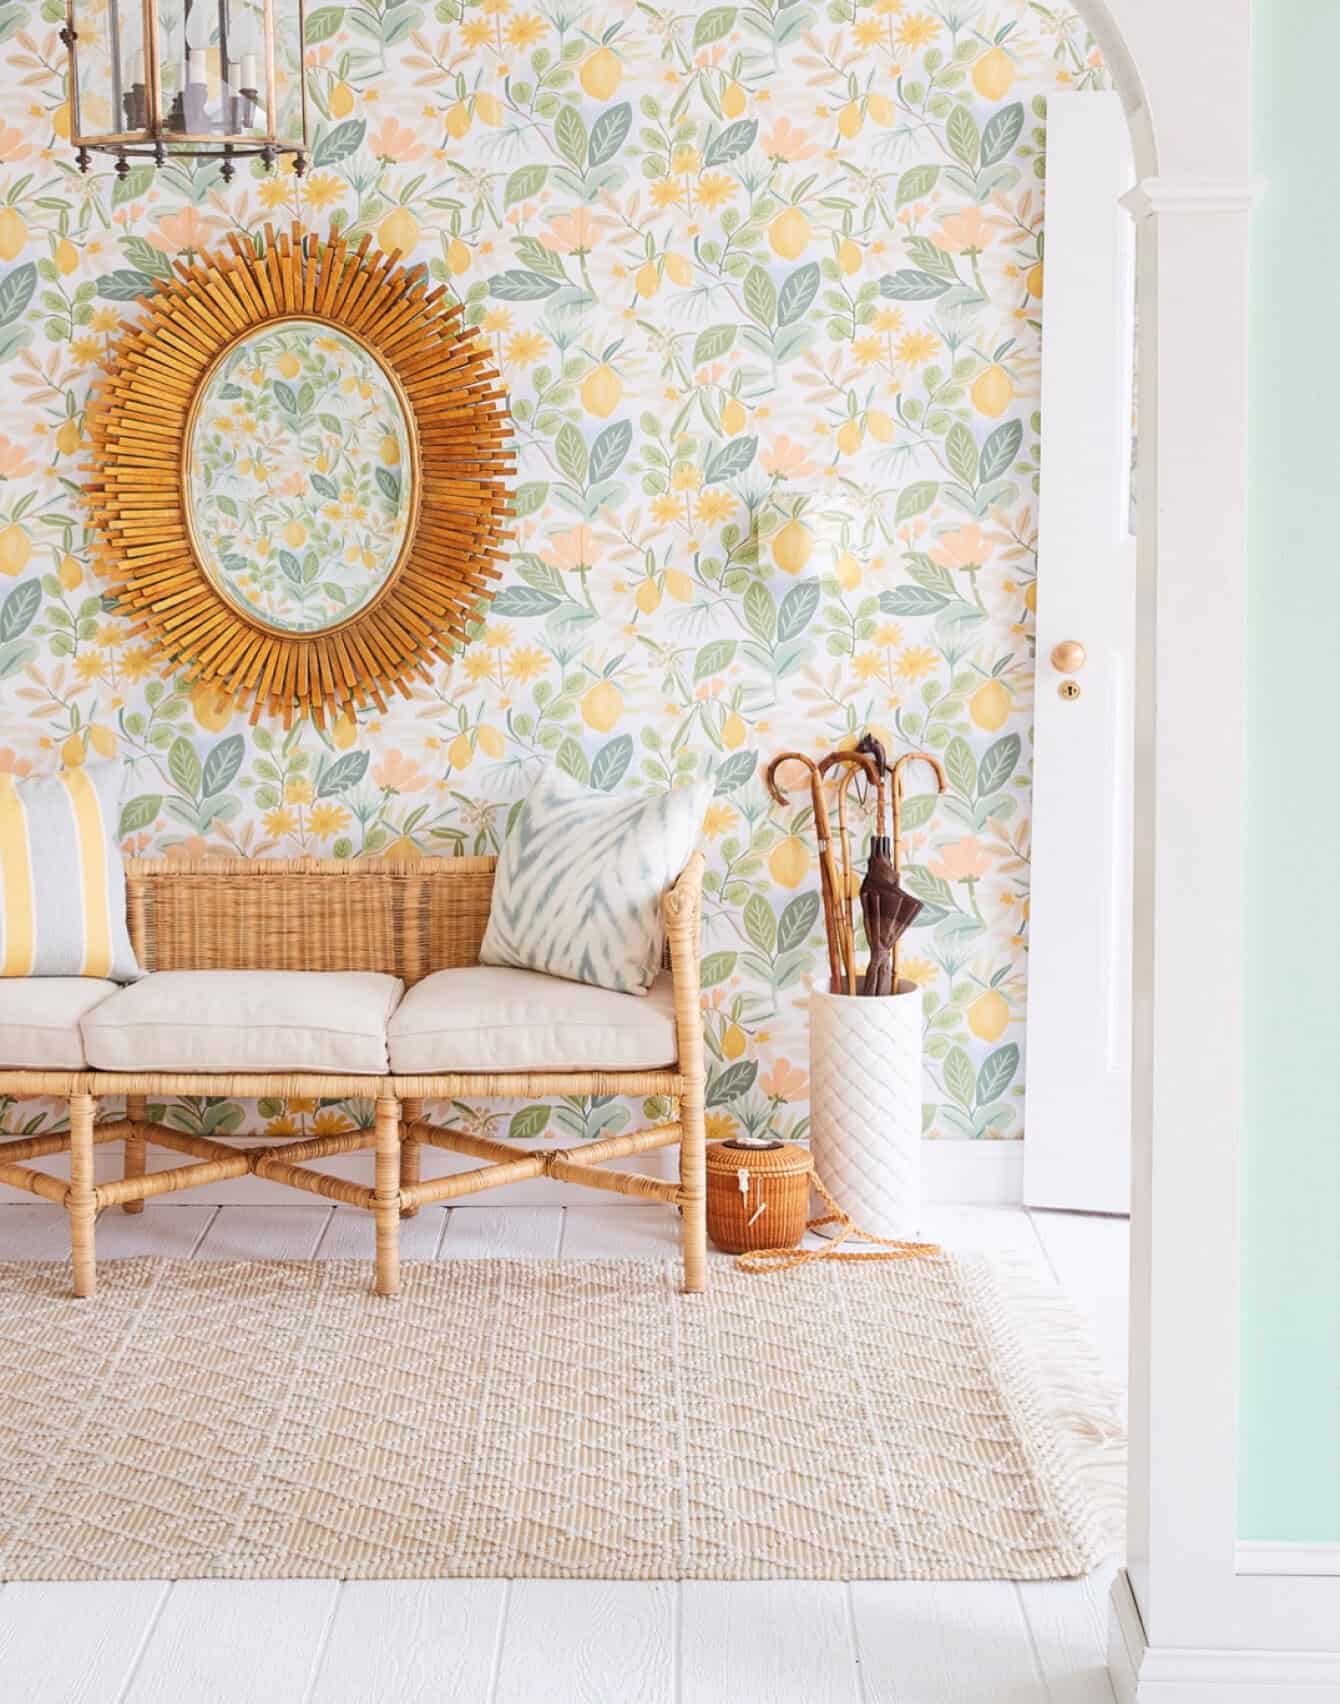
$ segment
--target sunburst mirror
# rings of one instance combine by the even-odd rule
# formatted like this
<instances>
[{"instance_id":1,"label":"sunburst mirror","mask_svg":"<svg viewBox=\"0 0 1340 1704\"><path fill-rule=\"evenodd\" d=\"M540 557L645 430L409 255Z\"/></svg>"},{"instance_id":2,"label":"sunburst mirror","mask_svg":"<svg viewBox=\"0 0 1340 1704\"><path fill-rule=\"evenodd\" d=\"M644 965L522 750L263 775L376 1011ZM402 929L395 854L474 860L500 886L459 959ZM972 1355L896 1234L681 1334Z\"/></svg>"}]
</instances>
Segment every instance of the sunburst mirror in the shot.
<instances>
[{"instance_id":1,"label":"sunburst mirror","mask_svg":"<svg viewBox=\"0 0 1340 1704\"><path fill-rule=\"evenodd\" d=\"M228 252L202 256L145 299L146 317L121 333L88 417L94 457L86 488L96 539L95 561L121 609L156 640L165 667L214 684L227 695L285 719L385 701L459 648L501 576L513 459L505 397L490 351L461 324L461 308L429 285L424 267L403 268L394 254L369 262L368 245L267 230L263 242L230 237Z\"/></svg>"}]
</instances>

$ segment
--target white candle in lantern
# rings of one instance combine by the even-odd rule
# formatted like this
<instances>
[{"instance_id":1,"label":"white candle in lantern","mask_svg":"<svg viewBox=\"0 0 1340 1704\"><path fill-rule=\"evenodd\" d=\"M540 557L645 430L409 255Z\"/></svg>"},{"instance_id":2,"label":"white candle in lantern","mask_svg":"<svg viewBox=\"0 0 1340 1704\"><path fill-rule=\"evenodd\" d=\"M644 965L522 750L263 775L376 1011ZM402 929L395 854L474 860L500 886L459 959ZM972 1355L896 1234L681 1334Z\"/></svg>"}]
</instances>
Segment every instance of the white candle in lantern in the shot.
<instances>
[{"instance_id":1,"label":"white candle in lantern","mask_svg":"<svg viewBox=\"0 0 1340 1704\"><path fill-rule=\"evenodd\" d=\"M205 49L190 48L188 52L187 59L187 82L193 84L204 84L206 80L206 66L207 58Z\"/></svg>"},{"instance_id":2,"label":"white candle in lantern","mask_svg":"<svg viewBox=\"0 0 1340 1704\"><path fill-rule=\"evenodd\" d=\"M141 85L145 82L144 71L144 56L142 50L135 50L130 57L128 72L131 85Z\"/></svg>"},{"instance_id":3,"label":"white candle in lantern","mask_svg":"<svg viewBox=\"0 0 1340 1704\"><path fill-rule=\"evenodd\" d=\"M259 86L257 80L257 56L253 53L244 53L241 62L241 77L240 88L248 90L257 90Z\"/></svg>"}]
</instances>

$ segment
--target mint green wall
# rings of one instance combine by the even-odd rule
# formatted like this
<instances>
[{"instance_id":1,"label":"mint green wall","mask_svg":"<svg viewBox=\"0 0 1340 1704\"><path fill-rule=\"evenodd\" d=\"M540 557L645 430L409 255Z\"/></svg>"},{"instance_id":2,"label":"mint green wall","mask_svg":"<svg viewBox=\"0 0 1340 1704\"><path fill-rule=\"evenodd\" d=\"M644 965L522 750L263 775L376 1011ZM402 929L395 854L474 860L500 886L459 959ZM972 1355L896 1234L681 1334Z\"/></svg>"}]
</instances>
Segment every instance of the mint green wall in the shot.
<instances>
[{"instance_id":1,"label":"mint green wall","mask_svg":"<svg viewBox=\"0 0 1340 1704\"><path fill-rule=\"evenodd\" d=\"M1244 1180L1244 1378L1240 1533L1245 1539L1340 1542L1340 840L1340 543L1334 507L1340 480L1340 344L1340 197L1335 189L1335 65L1340 62L1340 7L1332 0L1258 0L1255 10L1254 167L1270 181L1255 218L1253 260L1250 634L1249 639L1249 992L1247 1012L1247 1135Z\"/></svg>"}]
</instances>

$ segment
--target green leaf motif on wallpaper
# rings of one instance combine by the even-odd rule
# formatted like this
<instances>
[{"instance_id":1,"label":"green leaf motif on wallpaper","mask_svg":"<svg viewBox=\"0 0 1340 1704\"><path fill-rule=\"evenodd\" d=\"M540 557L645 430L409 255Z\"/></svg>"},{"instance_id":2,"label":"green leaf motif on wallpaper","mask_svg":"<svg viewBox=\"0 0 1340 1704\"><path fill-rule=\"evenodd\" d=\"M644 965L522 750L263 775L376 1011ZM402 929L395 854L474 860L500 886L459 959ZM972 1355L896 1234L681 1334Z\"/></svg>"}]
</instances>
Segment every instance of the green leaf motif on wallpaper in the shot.
<instances>
[{"instance_id":1,"label":"green leaf motif on wallpaper","mask_svg":"<svg viewBox=\"0 0 1340 1704\"><path fill-rule=\"evenodd\" d=\"M119 824L119 837L123 840L150 827L162 811L164 801L161 794L143 794L128 800L122 808Z\"/></svg>"},{"instance_id":2,"label":"green leaf motif on wallpaper","mask_svg":"<svg viewBox=\"0 0 1340 1704\"><path fill-rule=\"evenodd\" d=\"M610 424L601 431L591 446L588 471L590 483L596 485L611 480L622 465L632 443L632 426L628 421L622 420ZM571 476L580 479L580 474Z\"/></svg>"},{"instance_id":3,"label":"green leaf motif on wallpaper","mask_svg":"<svg viewBox=\"0 0 1340 1704\"><path fill-rule=\"evenodd\" d=\"M512 171L508 177L504 192L504 209L509 208L519 203L532 199L539 194L544 187L548 174L548 166L541 164L529 164Z\"/></svg>"},{"instance_id":4,"label":"green leaf motif on wallpaper","mask_svg":"<svg viewBox=\"0 0 1340 1704\"><path fill-rule=\"evenodd\" d=\"M751 780L757 766L758 756L756 752L740 751L730 754L716 769L714 779L714 792L717 797L744 787Z\"/></svg>"},{"instance_id":5,"label":"green leaf motif on wallpaper","mask_svg":"<svg viewBox=\"0 0 1340 1704\"><path fill-rule=\"evenodd\" d=\"M354 154L362 146L367 126L363 119L344 121L318 137L312 150L311 163L317 169L334 165Z\"/></svg>"},{"instance_id":6,"label":"green leaf motif on wallpaper","mask_svg":"<svg viewBox=\"0 0 1340 1704\"><path fill-rule=\"evenodd\" d=\"M561 599L552 593L527 585L505 586L496 596L491 607L493 615L505 618L537 618L547 615L559 606Z\"/></svg>"},{"instance_id":7,"label":"green leaf motif on wallpaper","mask_svg":"<svg viewBox=\"0 0 1340 1704\"><path fill-rule=\"evenodd\" d=\"M745 277L742 294L746 309L754 320L766 330L770 330L776 321L778 300L776 289L767 270L760 265L753 265Z\"/></svg>"},{"instance_id":8,"label":"green leaf motif on wallpaper","mask_svg":"<svg viewBox=\"0 0 1340 1704\"><path fill-rule=\"evenodd\" d=\"M694 29L692 43L694 50L711 45L727 36L736 24L737 8L728 5L710 9L699 16Z\"/></svg>"},{"instance_id":9,"label":"green leaf motif on wallpaper","mask_svg":"<svg viewBox=\"0 0 1340 1704\"><path fill-rule=\"evenodd\" d=\"M939 166L923 164L909 168L903 172L899 178L895 194L895 206L900 209L914 202L927 198L935 188L939 175Z\"/></svg>"},{"instance_id":10,"label":"green leaf motif on wallpaper","mask_svg":"<svg viewBox=\"0 0 1340 1704\"><path fill-rule=\"evenodd\" d=\"M554 136L559 152L574 166L580 169L586 161L588 138L586 126L579 111L574 106L566 106L560 110L555 121Z\"/></svg>"},{"instance_id":11,"label":"green leaf motif on wallpaper","mask_svg":"<svg viewBox=\"0 0 1340 1704\"><path fill-rule=\"evenodd\" d=\"M781 603L777 617L777 637L782 643L796 638L808 627L818 607L821 589L817 580L804 581L788 590Z\"/></svg>"},{"instance_id":12,"label":"green leaf motif on wallpaper","mask_svg":"<svg viewBox=\"0 0 1340 1704\"><path fill-rule=\"evenodd\" d=\"M344 22L344 8L337 6L329 6L318 9L307 16L305 25L304 38L307 45L315 46L330 39L338 33Z\"/></svg>"},{"instance_id":13,"label":"green leaf motif on wallpaper","mask_svg":"<svg viewBox=\"0 0 1340 1704\"><path fill-rule=\"evenodd\" d=\"M754 143L758 129L757 121L752 119L738 121L727 126L708 144L704 154L704 163L709 167L718 167L728 163L747 151Z\"/></svg>"},{"instance_id":14,"label":"green leaf motif on wallpaper","mask_svg":"<svg viewBox=\"0 0 1340 1704\"><path fill-rule=\"evenodd\" d=\"M735 341L736 327L731 324L709 328L699 333L694 343L693 362L695 367L716 361L729 352Z\"/></svg>"},{"instance_id":15,"label":"green leaf motif on wallpaper","mask_svg":"<svg viewBox=\"0 0 1340 1704\"><path fill-rule=\"evenodd\" d=\"M1012 466L1021 446L1023 434L1022 422L1014 418L1003 423L991 432L981 449L978 479L984 485L1002 477Z\"/></svg>"},{"instance_id":16,"label":"green leaf motif on wallpaper","mask_svg":"<svg viewBox=\"0 0 1340 1704\"><path fill-rule=\"evenodd\" d=\"M0 326L10 325L26 310L34 295L37 279L36 266L31 262L25 262L11 269L0 281Z\"/></svg>"},{"instance_id":17,"label":"green leaf motif on wallpaper","mask_svg":"<svg viewBox=\"0 0 1340 1704\"><path fill-rule=\"evenodd\" d=\"M983 167L994 165L1006 159L1015 147L1023 127L1025 115L1022 103L1016 102L993 114L982 130L980 149L980 162Z\"/></svg>"},{"instance_id":18,"label":"green leaf motif on wallpaper","mask_svg":"<svg viewBox=\"0 0 1340 1704\"><path fill-rule=\"evenodd\" d=\"M232 784L240 770L245 752L245 742L241 734L228 737L218 742L208 753L201 771L201 792L206 796L224 793Z\"/></svg>"},{"instance_id":19,"label":"green leaf motif on wallpaper","mask_svg":"<svg viewBox=\"0 0 1340 1704\"><path fill-rule=\"evenodd\" d=\"M742 474L753 464L759 443L755 436L745 436L732 439L714 452L704 472L704 483L708 485L724 483Z\"/></svg>"},{"instance_id":20,"label":"green leaf motif on wallpaper","mask_svg":"<svg viewBox=\"0 0 1340 1704\"><path fill-rule=\"evenodd\" d=\"M1008 1089L1015 1076L1020 1058L1020 1050L1016 1044L1011 1043L994 1050L984 1061L977 1075L976 1094L979 1104L997 1100Z\"/></svg>"},{"instance_id":21,"label":"green leaf motif on wallpaper","mask_svg":"<svg viewBox=\"0 0 1340 1704\"><path fill-rule=\"evenodd\" d=\"M777 925L777 948L779 952L789 952L803 945L817 921L820 909L820 899L818 894L811 891L800 894L789 901L783 910Z\"/></svg>"},{"instance_id":22,"label":"green leaf motif on wallpaper","mask_svg":"<svg viewBox=\"0 0 1340 1704\"><path fill-rule=\"evenodd\" d=\"M931 300L943 295L950 287L949 281L942 277L935 277L921 269L900 269L896 274L883 276L880 281L880 293L887 298L902 301L914 302Z\"/></svg>"},{"instance_id":23,"label":"green leaf motif on wallpaper","mask_svg":"<svg viewBox=\"0 0 1340 1704\"><path fill-rule=\"evenodd\" d=\"M489 290L491 295L501 300L525 302L543 299L559 288L559 280L526 269L510 269L502 273L491 276L489 280Z\"/></svg>"},{"instance_id":24,"label":"green leaf motif on wallpaper","mask_svg":"<svg viewBox=\"0 0 1340 1704\"><path fill-rule=\"evenodd\" d=\"M746 903L744 911L744 924L746 933L751 942L765 955L772 955L777 939L777 923L771 905L763 894L752 894Z\"/></svg>"},{"instance_id":25,"label":"green leaf motif on wallpaper","mask_svg":"<svg viewBox=\"0 0 1340 1704\"><path fill-rule=\"evenodd\" d=\"M590 781L593 788L612 792L622 780L630 765L634 750L632 735L624 734L611 739L598 750L591 764Z\"/></svg>"},{"instance_id":26,"label":"green leaf motif on wallpaper","mask_svg":"<svg viewBox=\"0 0 1340 1704\"><path fill-rule=\"evenodd\" d=\"M588 167L594 168L604 165L615 157L623 146L631 126L632 109L628 101L603 111L591 127L587 156Z\"/></svg>"},{"instance_id":27,"label":"green leaf motif on wallpaper","mask_svg":"<svg viewBox=\"0 0 1340 1704\"><path fill-rule=\"evenodd\" d=\"M34 620L41 604L42 588L38 580L30 580L16 585L6 596L0 607L0 679L8 678L27 666L38 654L36 644L22 637Z\"/></svg>"},{"instance_id":28,"label":"green leaf motif on wallpaper","mask_svg":"<svg viewBox=\"0 0 1340 1704\"><path fill-rule=\"evenodd\" d=\"M776 314L778 325L786 326L800 320L809 309L818 293L821 277L819 264L811 262L794 270L784 282L777 298Z\"/></svg>"},{"instance_id":29,"label":"green leaf motif on wallpaper","mask_svg":"<svg viewBox=\"0 0 1340 1704\"><path fill-rule=\"evenodd\" d=\"M507 1133L508 1140L526 1140L538 1138L543 1135L549 1123L552 1112L551 1107L545 1103L526 1107L517 1111L510 1120Z\"/></svg>"},{"instance_id":30,"label":"green leaf motif on wallpaper","mask_svg":"<svg viewBox=\"0 0 1340 1704\"><path fill-rule=\"evenodd\" d=\"M361 782L366 774L370 763L370 754L365 751L349 751L319 769L314 790L317 798L326 798L345 791Z\"/></svg>"},{"instance_id":31,"label":"green leaf motif on wallpaper","mask_svg":"<svg viewBox=\"0 0 1340 1704\"><path fill-rule=\"evenodd\" d=\"M700 971L700 985L706 989L724 982L734 973L738 955L733 951L718 951L705 956L702 961Z\"/></svg>"},{"instance_id":32,"label":"green leaf motif on wallpaper","mask_svg":"<svg viewBox=\"0 0 1340 1704\"><path fill-rule=\"evenodd\" d=\"M953 1047L946 1056L944 1064L944 1080L946 1089L963 1108L971 1110L975 1102L977 1074L970 1057L962 1047Z\"/></svg>"},{"instance_id":33,"label":"green leaf motif on wallpaper","mask_svg":"<svg viewBox=\"0 0 1340 1704\"><path fill-rule=\"evenodd\" d=\"M696 682L724 673L736 657L737 645L734 640L715 640L699 648L695 658L693 677Z\"/></svg>"},{"instance_id":34,"label":"green leaf motif on wallpaper","mask_svg":"<svg viewBox=\"0 0 1340 1704\"><path fill-rule=\"evenodd\" d=\"M118 301L132 301L153 291L155 284L154 278L139 270L120 268L110 273L99 276L96 282L96 294L105 300Z\"/></svg>"},{"instance_id":35,"label":"green leaf motif on wallpaper","mask_svg":"<svg viewBox=\"0 0 1340 1704\"><path fill-rule=\"evenodd\" d=\"M752 1088L757 1077L759 1068L757 1062L751 1059L739 1059L720 1071L710 1075L705 1100L707 1107L723 1106L747 1094Z\"/></svg>"}]
</instances>

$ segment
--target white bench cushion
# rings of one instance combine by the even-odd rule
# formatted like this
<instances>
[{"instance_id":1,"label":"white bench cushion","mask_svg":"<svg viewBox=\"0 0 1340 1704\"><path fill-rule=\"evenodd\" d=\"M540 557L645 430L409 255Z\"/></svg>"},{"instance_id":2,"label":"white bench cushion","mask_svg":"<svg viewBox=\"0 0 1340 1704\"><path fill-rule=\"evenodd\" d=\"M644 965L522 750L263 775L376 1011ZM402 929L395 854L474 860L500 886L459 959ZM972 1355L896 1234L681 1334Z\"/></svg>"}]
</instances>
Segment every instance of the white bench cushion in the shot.
<instances>
[{"instance_id":1,"label":"white bench cushion","mask_svg":"<svg viewBox=\"0 0 1340 1704\"><path fill-rule=\"evenodd\" d=\"M405 987L399 977L369 972L156 971L93 1010L82 1026L89 1065L108 1071L318 1072L379 1075L387 1072L387 1023Z\"/></svg>"},{"instance_id":2,"label":"white bench cushion","mask_svg":"<svg viewBox=\"0 0 1340 1704\"><path fill-rule=\"evenodd\" d=\"M434 972L411 989L393 1016L388 1030L392 1073L425 1076L436 1072L610 1069L651 1069L674 1064L677 1052L671 975L661 974L645 996L615 992L522 969L475 965Z\"/></svg>"},{"instance_id":3,"label":"white bench cushion","mask_svg":"<svg viewBox=\"0 0 1340 1704\"><path fill-rule=\"evenodd\" d=\"M80 1027L81 1019L94 1007L119 993L119 984L108 980L73 976L0 978L0 1066L11 1068L56 1069L81 1069L87 1065Z\"/></svg>"}]
</instances>

